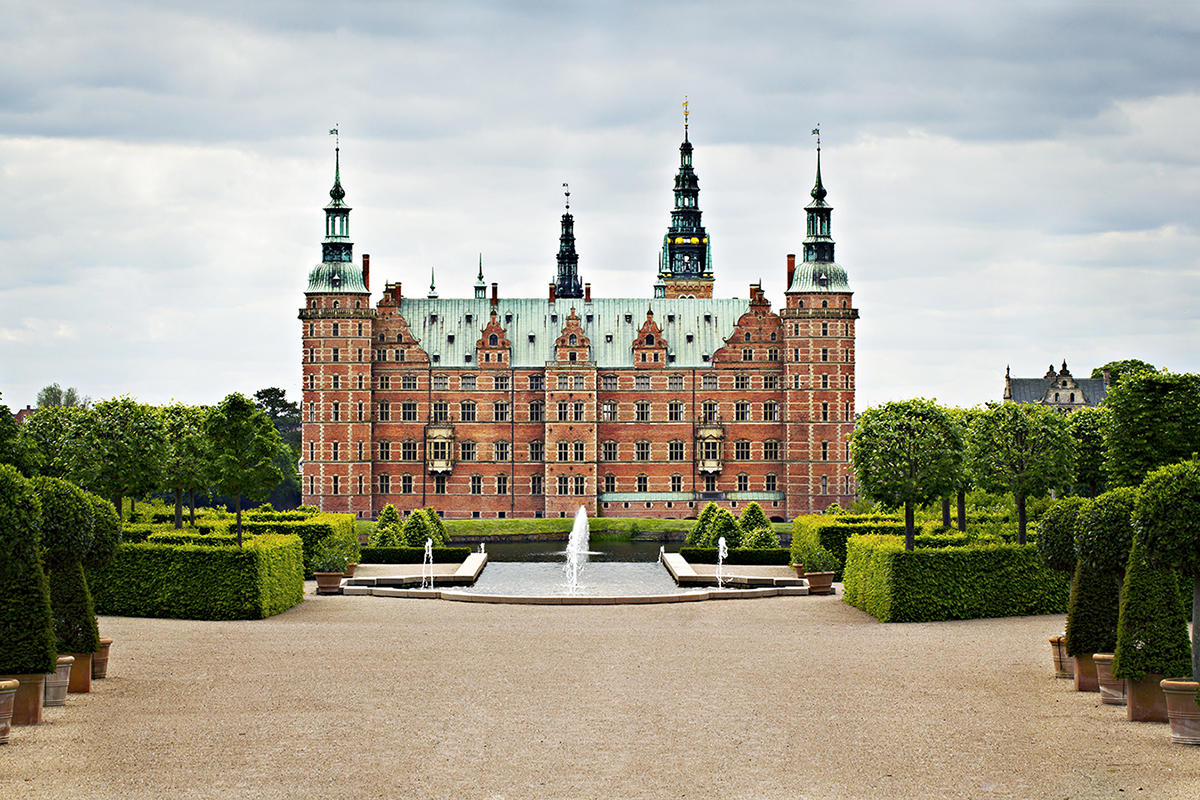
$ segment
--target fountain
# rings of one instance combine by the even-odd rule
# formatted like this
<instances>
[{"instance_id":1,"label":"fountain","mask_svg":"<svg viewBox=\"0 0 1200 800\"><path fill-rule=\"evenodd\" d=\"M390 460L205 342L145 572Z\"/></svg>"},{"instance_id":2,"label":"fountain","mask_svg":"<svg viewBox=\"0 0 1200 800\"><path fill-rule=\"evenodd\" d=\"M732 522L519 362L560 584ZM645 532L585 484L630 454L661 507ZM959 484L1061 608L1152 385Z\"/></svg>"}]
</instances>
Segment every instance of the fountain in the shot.
<instances>
[{"instance_id":1,"label":"fountain","mask_svg":"<svg viewBox=\"0 0 1200 800\"><path fill-rule=\"evenodd\" d=\"M432 538L427 538L422 569L422 575L421 590L427 589L432 590L434 587L434 578L432 554ZM428 585L426 585L426 576L428 573Z\"/></svg>"},{"instance_id":2,"label":"fountain","mask_svg":"<svg viewBox=\"0 0 1200 800\"><path fill-rule=\"evenodd\" d=\"M590 529L586 509L581 505L576 514L566 550L566 564L565 568L567 594L573 596L579 594L579 579L583 565L587 562L590 543Z\"/></svg>"},{"instance_id":3,"label":"fountain","mask_svg":"<svg viewBox=\"0 0 1200 800\"><path fill-rule=\"evenodd\" d=\"M720 537L718 543L718 559L716 571L717 587L720 589L724 588L724 571L723 562L728 556L728 550L725 537Z\"/></svg>"}]
</instances>

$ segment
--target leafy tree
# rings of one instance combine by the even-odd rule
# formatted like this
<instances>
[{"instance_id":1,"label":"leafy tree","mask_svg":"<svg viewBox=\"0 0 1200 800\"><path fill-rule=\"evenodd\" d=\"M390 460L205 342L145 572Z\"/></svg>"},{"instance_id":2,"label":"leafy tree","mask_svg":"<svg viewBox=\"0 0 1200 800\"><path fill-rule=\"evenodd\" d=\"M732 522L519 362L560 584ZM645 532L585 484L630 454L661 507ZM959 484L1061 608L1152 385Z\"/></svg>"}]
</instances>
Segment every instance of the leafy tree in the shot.
<instances>
[{"instance_id":1,"label":"leafy tree","mask_svg":"<svg viewBox=\"0 0 1200 800\"><path fill-rule=\"evenodd\" d=\"M203 489L207 482L211 460L207 451L209 443L205 435L206 408L175 403L162 408L161 413L167 452L163 473L164 477L163 487L175 493L175 529L182 529L182 505L183 491L191 492L193 499L191 517L191 524L195 524L194 511L194 493L197 488Z\"/></svg>"},{"instance_id":2,"label":"leafy tree","mask_svg":"<svg viewBox=\"0 0 1200 800\"><path fill-rule=\"evenodd\" d=\"M42 525L41 503L31 484L11 465L0 465L0 584L4 589L0 598L0 674L45 673L54 671L57 657L49 590L39 554L39 542Z\"/></svg>"},{"instance_id":3,"label":"leafy tree","mask_svg":"<svg viewBox=\"0 0 1200 800\"><path fill-rule=\"evenodd\" d=\"M1111 418L1106 433L1107 454L1104 469L1107 480L1114 486L1136 486L1155 468L1181 461L1200 451L1200 375L1156 372L1130 375L1109 393L1105 403L1111 410Z\"/></svg>"},{"instance_id":4,"label":"leafy tree","mask_svg":"<svg viewBox=\"0 0 1200 800\"><path fill-rule=\"evenodd\" d=\"M431 531L433 535L434 544L445 546L449 544L449 538L441 518L432 507L427 507L424 511Z\"/></svg>"},{"instance_id":5,"label":"leafy tree","mask_svg":"<svg viewBox=\"0 0 1200 800\"><path fill-rule=\"evenodd\" d=\"M779 539L773 528L768 525L747 530L743 535L739 546L743 549L771 549L780 547Z\"/></svg>"},{"instance_id":6,"label":"leafy tree","mask_svg":"<svg viewBox=\"0 0 1200 800\"><path fill-rule=\"evenodd\" d=\"M232 393L210 411L205 422L205 432L210 444L212 478L218 491L235 497L238 545L242 544L242 514L241 499L243 494L255 501L265 500L272 488L280 482L282 475L274 461L282 445L278 433L268 417L247 398L239 393Z\"/></svg>"},{"instance_id":7,"label":"leafy tree","mask_svg":"<svg viewBox=\"0 0 1200 800\"><path fill-rule=\"evenodd\" d=\"M1189 645L1187 616L1180 596L1178 574L1174 569L1153 566L1145 562L1140 543L1135 540L1126 571L1112 666L1113 677L1138 681L1148 673L1157 673L1165 677L1186 678L1189 668L1194 669Z\"/></svg>"},{"instance_id":8,"label":"leafy tree","mask_svg":"<svg viewBox=\"0 0 1200 800\"><path fill-rule=\"evenodd\" d=\"M405 521L401 531L403 546L412 547L424 547L427 539L433 538L433 534L427 517L422 509L414 509L409 514Z\"/></svg>"},{"instance_id":9,"label":"leafy tree","mask_svg":"<svg viewBox=\"0 0 1200 800\"><path fill-rule=\"evenodd\" d=\"M1089 496L1096 497L1104 480L1103 467L1107 453L1105 434L1111 420L1111 410L1106 406L1079 409L1068 416L1068 427L1076 446L1076 478L1078 483L1087 485Z\"/></svg>"},{"instance_id":10,"label":"leafy tree","mask_svg":"<svg viewBox=\"0 0 1200 800\"><path fill-rule=\"evenodd\" d=\"M86 493L65 480L43 476L32 481L43 509L42 544L53 613L57 651L69 653L93 653L99 651L99 633L92 600L83 570L82 561L93 548L93 506Z\"/></svg>"},{"instance_id":11,"label":"leafy tree","mask_svg":"<svg viewBox=\"0 0 1200 800\"><path fill-rule=\"evenodd\" d=\"M156 408L139 403L127 396L99 402L92 410L81 414L75 427L76 446L71 455L71 476L82 486L112 500L120 515L124 496L136 498L157 490L161 486L163 466L167 455L167 445L161 418Z\"/></svg>"},{"instance_id":12,"label":"leafy tree","mask_svg":"<svg viewBox=\"0 0 1200 800\"><path fill-rule=\"evenodd\" d=\"M771 524L760 505L756 502L751 502L743 511L739 519L739 524L742 530L747 533L754 530L765 527L770 528Z\"/></svg>"},{"instance_id":13,"label":"leafy tree","mask_svg":"<svg viewBox=\"0 0 1200 800\"><path fill-rule=\"evenodd\" d=\"M1084 498L1073 496L1055 502L1040 521L1038 528L1037 548L1042 561L1048 568L1064 572L1074 572L1078 560L1075 545L1075 533L1079 513L1086 503Z\"/></svg>"},{"instance_id":14,"label":"leafy tree","mask_svg":"<svg viewBox=\"0 0 1200 800\"><path fill-rule=\"evenodd\" d=\"M1139 492L1131 486L1112 490L1081 506L1077 518L1075 532L1075 547L1077 558L1093 569L1116 576L1119 581L1123 579L1131 548L1134 532L1132 517Z\"/></svg>"},{"instance_id":15,"label":"leafy tree","mask_svg":"<svg viewBox=\"0 0 1200 800\"><path fill-rule=\"evenodd\" d=\"M963 446L961 432L948 413L931 400L918 398L904 401L895 401L867 409L858 420L851 438L851 457L858 485L863 493L889 508L905 507L906 550L914 549L914 507L935 501L955 491L960 483L960 472Z\"/></svg>"},{"instance_id":16,"label":"leafy tree","mask_svg":"<svg viewBox=\"0 0 1200 800\"><path fill-rule=\"evenodd\" d=\"M1111 386L1115 387L1127 376L1143 372L1156 372L1155 367L1149 363L1136 359L1125 359L1127 360L1110 361L1102 367L1094 368L1090 376L1093 379L1102 379L1105 369L1109 372Z\"/></svg>"},{"instance_id":17,"label":"leafy tree","mask_svg":"<svg viewBox=\"0 0 1200 800\"><path fill-rule=\"evenodd\" d=\"M1148 475L1141 487L1134 513L1134 522L1138 530L1138 540L1149 558L1158 566L1177 568L1193 578L1193 623L1200 619L1200 513L1200 460L1194 457L1190 460L1156 469ZM1194 625L1192 644L1192 676L1200 676L1200 646Z\"/></svg>"},{"instance_id":18,"label":"leafy tree","mask_svg":"<svg viewBox=\"0 0 1200 800\"><path fill-rule=\"evenodd\" d=\"M969 431L969 459L974 482L987 491L1006 492L1012 494L1017 508L1019 545L1026 544L1027 515L1026 500L1031 497L1040 497L1054 490L1060 491L1073 483L1075 450L1065 419L1040 405L1012 403L1005 403L988 407L975 418Z\"/></svg>"},{"instance_id":19,"label":"leafy tree","mask_svg":"<svg viewBox=\"0 0 1200 800\"><path fill-rule=\"evenodd\" d=\"M1071 656L1112 652L1116 644L1120 604L1120 590L1119 585L1112 574L1100 572L1079 561L1073 576L1065 628L1067 653Z\"/></svg>"},{"instance_id":20,"label":"leafy tree","mask_svg":"<svg viewBox=\"0 0 1200 800\"><path fill-rule=\"evenodd\" d=\"M47 406L39 409L27 417L20 426L20 434L30 461L31 470L36 474L67 478L72 472L72 466L79 442L76 432L81 419L89 413L79 407Z\"/></svg>"},{"instance_id":21,"label":"leafy tree","mask_svg":"<svg viewBox=\"0 0 1200 800\"><path fill-rule=\"evenodd\" d=\"M969 467L964 457L960 462L956 492L957 529L961 532L965 532L967 528L966 494L972 489L972 482ZM947 412L958 429L964 448L971 422L981 412L978 407L972 408L948 408ZM948 504L949 498L943 498L943 527L949 527L949 511Z\"/></svg>"},{"instance_id":22,"label":"leafy tree","mask_svg":"<svg viewBox=\"0 0 1200 800\"><path fill-rule=\"evenodd\" d=\"M742 530L731 511L724 508L718 508L712 517L701 546L712 548L718 547L720 538L724 538L729 549L741 547Z\"/></svg>"},{"instance_id":23,"label":"leafy tree","mask_svg":"<svg viewBox=\"0 0 1200 800\"><path fill-rule=\"evenodd\" d=\"M297 452L301 448L301 408L299 403L287 401L285 390L272 387L257 391L254 395L255 405L266 414L279 433L281 441Z\"/></svg>"},{"instance_id":24,"label":"leafy tree","mask_svg":"<svg viewBox=\"0 0 1200 800\"><path fill-rule=\"evenodd\" d=\"M387 504L381 512L377 520L377 526L388 525L401 525L401 519L399 514L392 504Z\"/></svg>"},{"instance_id":25,"label":"leafy tree","mask_svg":"<svg viewBox=\"0 0 1200 800\"><path fill-rule=\"evenodd\" d=\"M703 545L707 538L707 532L714 516L719 509L716 503L710 501L702 511L699 516L696 524L688 534L685 540L685 546L691 546L698 547Z\"/></svg>"},{"instance_id":26,"label":"leafy tree","mask_svg":"<svg viewBox=\"0 0 1200 800\"><path fill-rule=\"evenodd\" d=\"M26 476L33 474L33 461L26 442L20 435L20 429L13 414L7 405L0 404L0 464L8 464L13 466Z\"/></svg>"},{"instance_id":27,"label":"leafy tree","mask_svg":"<svg viewBox=\"0 0 1200 800\"><path fill-rule=\"evenodd\" d=\"M38 392L37 399L38 408L55 407L78 407L86 409L91 406L91 398L80 395L77 389L73 387L63 390L57 382L44 388Z\"/></svg>"}]
</instances>

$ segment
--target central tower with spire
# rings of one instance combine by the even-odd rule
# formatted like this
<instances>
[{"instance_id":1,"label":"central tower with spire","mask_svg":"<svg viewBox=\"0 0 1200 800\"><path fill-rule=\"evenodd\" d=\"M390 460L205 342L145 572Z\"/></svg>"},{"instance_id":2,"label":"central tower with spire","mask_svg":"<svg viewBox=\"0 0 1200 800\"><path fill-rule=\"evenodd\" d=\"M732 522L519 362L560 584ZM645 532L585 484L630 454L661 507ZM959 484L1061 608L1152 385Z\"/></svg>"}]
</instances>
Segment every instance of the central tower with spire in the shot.
<instances>
[{"instance_id":1,"label":"central tower with spire","mask_svg":"<svg viewBox=\"0 0 1200 800\"><path fill-rule=\"evenodd\" d=\"M558 298L582 298L584 294L582 284L578 274L578 256L575 245L575 237L573 231L573 217L570 213L569 199L570 195L568 184L563 183L566 200L566 210L561 219L560 248L557 257L557 273L555 283L555 293Z\"/></svg>"},{"instance_id":2,"label":"central tower with spire","mask_svg":"<svg viewBox=\"0 0 1200 800\"><path fill-rule=\"evenodd\" d=\"M699 192L698 179L692 165L693 148L688 137L688 103L685 98L684 107L685 136L680 148L680 166L675 179L673 208L670 227L664 239L654 297L667 298L712 298L714 280L708 236L702 223L698 199Z\"/></svg>"}]
</instances>

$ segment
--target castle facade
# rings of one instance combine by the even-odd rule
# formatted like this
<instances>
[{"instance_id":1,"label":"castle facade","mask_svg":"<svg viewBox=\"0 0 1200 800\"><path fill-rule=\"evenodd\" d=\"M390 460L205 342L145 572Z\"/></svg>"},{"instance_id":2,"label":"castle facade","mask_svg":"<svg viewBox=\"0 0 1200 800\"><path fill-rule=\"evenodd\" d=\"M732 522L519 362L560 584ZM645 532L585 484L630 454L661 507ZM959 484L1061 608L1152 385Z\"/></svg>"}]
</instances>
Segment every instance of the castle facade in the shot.
<instances>
[{"instance_id":1,"label":"castle facade","mask_svg":"<svg viewBox=\"0 0 1200 800\"><path fill-rule=\"evenodd\" d=\"M303 503L373 519L389 502L401 510L431 506L448 519L570 517L582 504L590 515L666 518L693 518L710 501L735 511L756 500L770 518L781 521L855 499L847 447L855 412L855 325L858 315L844 269L836 263L818 147L816 181L807 207L802 259L787 255L783 306L774 311L762 285L750 284L748 299L715 299L709 236L701 222L698 182L685 130L671 218L663 243L653 298L600 298L580 278L570 205L562 217L557 270L544 298L507 299L479 273L470 298L404 295L400 282L388 283L371 305L369 255L355 264L339 164L326 213L322 262L311 270L301 319L303 344Z\"/></svg>"}]
</instances>

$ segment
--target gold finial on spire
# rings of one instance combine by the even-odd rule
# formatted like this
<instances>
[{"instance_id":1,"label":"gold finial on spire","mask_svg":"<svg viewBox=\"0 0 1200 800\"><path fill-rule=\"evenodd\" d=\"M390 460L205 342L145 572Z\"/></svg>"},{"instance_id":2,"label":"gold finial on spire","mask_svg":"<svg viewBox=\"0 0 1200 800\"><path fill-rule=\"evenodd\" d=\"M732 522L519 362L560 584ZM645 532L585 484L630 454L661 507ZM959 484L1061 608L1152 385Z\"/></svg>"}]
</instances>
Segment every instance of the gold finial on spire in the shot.
<instances>
[{"instance_id":1,"label":"gold finial on spire","mask_svg":"<svg viewBox=\"0 0 1200 800\"><path fill-rule=\"evenodd\" d=\"M685 138L687 133L689 112L688 105L688 97L689 96L685 95L685 99L682 105L683 109L685 128Z\"/></svg>"}]
</instances>

